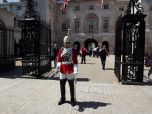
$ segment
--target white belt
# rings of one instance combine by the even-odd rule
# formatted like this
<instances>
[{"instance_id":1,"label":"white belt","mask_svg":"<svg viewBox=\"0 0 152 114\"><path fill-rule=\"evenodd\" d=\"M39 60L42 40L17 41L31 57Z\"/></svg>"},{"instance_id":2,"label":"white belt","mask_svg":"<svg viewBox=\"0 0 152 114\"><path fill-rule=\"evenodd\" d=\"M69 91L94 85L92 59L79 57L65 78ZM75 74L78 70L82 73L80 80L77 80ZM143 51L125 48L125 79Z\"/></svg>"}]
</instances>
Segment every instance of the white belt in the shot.
<instances>
[{"instance_id":1,"label":"white belt","mask_svg":"<svg viewBox=\"0 0 152 114\"><path fill-rule=\"evenodd\" d=\"M71 62L62 62L62 64L74 64Z\"/></svg>"}]
</instances>

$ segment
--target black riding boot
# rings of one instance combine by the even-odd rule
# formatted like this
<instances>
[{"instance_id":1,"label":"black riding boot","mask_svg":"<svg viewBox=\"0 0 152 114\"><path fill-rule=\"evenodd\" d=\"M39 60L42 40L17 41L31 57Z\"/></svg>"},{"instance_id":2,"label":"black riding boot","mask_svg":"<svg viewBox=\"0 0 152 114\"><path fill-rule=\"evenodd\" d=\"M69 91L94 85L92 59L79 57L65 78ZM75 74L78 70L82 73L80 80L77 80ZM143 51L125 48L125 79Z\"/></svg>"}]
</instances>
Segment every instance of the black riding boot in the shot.
<instances>
[{"instance_id":1,"label":"black riding boot","mask_svg":"<svg viewBox=\"0 0 152 114\"><path fill-rule=\"evenodd\" d=\"M71 100L71 105L74 106L76 105L75 97L74 92L74 80L68 80L70 88Z\"/></svg>"},{"instance_id":2,"label":"black riding boot","mask_svg":"<svg viewBox=\"0 0 152 114\"><path fill-rule=\"evenodd\" d=\"M62 79L64 80L60 80L60 85L61 97L59 103L58 101L58 105L61 105L65 103L65 89L66 79Z\"/></svg>"}]
</instances>

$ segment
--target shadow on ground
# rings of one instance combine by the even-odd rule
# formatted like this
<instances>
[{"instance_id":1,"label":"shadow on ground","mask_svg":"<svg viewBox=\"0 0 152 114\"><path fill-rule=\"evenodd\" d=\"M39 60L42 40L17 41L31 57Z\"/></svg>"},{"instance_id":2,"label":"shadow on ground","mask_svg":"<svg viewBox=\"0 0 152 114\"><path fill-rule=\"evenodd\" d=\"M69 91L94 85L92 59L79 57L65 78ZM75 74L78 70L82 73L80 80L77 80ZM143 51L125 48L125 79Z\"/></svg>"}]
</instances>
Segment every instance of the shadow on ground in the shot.
<instances>
[{"instance_id":1,"label":"shadow on ground","mask_svg":"<svg viewBox=\"0 0 152 114\"><path fill-rule=\"evenodd\" d=\"M89 64L94 65L96 63L89 63L85 62L87 63L78 63L81 64Z\"/></svg>"},{"instance_id":2,"label":"shadow on ground","mask_svg":"<svg viewBox=\"0 0 152 114\"><path fill-rule=\"evenodd\" d=\"M8 72L4 72L0 74L0 78L3 78L14 79L18 78L22 76L22 66L16 66L15 69Z\"/></svg>"},{"instance_id":3,"label":"shadow on ground","mask_svg":"<svg viewBox=\"0 0 152 114\"><path fill-rule=\"evenodd\" d=\"M77 111L82 112L86 109L89 108L96 109L100 107L104 107L108 105L111 105L111 103L98 102L92 101L84 101L80 102L78 101L76 105L78 106L78 107ZM70 102L69 101L69 103L70 103Z\"/></svg>"},{"instance_id":4,"label":"shadow on ground","mask_svg":"<svg viewBox=\"0 0 152 114\"><path fill-rule=\"evenodd\" d=\"M105 70L114 70L114 68L105 68Z\"/></svg>"},{"instance_id":5,"label":"shadow on ground","mask_svg":"<svg viewBox=\"0 0 152 114\"><path fill-rule=\"evenodd\" d=\"M86 81L86 82L90 80L89 78L77 78L77 81ZM59 77L53 77L53 76L48 79L52 80L59 80Z\"/></svg>"}]
</instances>

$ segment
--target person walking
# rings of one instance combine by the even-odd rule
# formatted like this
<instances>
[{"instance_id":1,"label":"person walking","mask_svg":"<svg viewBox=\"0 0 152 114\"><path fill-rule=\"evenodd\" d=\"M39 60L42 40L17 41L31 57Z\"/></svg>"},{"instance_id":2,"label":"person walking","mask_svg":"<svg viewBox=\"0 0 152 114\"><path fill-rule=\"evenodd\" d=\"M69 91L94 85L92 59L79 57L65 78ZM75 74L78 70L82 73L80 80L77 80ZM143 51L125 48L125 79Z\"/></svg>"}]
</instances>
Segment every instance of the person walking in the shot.
<instances>
[{"instance_id":1,"label":"person walking","mask_svg":"<svg viewBox=\"0 0 152 114\"><path fill-rule=\"evenodd\" d=\"M108 54L108 52L105 45L104 44L100 50L99 49L100 60L101 58L102 69L105 70L106 57Z\"/></svg>"},{"instance_id":2,"label":"person walking","mask_svg":"<svg viewBox=\"0 0 152 114\"><path fill-rule=\"evenodd\" d=\"M150 80L150 76L152 76L152 54L148 55L150 56L147 56L145 63L146 67L150 67L150 69L148 73L148 77L147 80Z\"/></svg>"},{"instance_id":3,"label":"person walking","mask_svg":"<svg viewBox=\"0 0 152 114\"><path fill-rule=\"evenodd\" d=\"M54 61L54 68L56 68L57 60L57 55L58 51L55 43L54 47L51 47L51 61Z\"/></svg>"},{"instance_id":4,"label":"person walking","mask_svg":"<svg viewBox=\"0 0 152 114\"><path fill-rule=\"evenodd\" d=\"M86 60L87 50L84 46L82 49L81 47L81 54L82 52L81 60L81 64L84 64L82 63L86 64Z\"/></svg>"},{"instance_id":5,"label":"person walking","mask_svg":"<svg viewBox=\"0 0 152 114\"><path fill-rule=\"evenodd\" d=\"M70 29L68 32L68 35L64 37L64 47L59 50L58 57L57 69L60 73L60 85L61 97L59 103L58 101L58 105L61 105L65 103L65 98L66 100L65 93L65 86L67 80L69 83L71 98L71 105L74 106L76 105L75 90L75 82L78 71L78 64L77 53L75 49L70 47L70 38L69 33L70 35Z\"/></svg>"}]
</instances>

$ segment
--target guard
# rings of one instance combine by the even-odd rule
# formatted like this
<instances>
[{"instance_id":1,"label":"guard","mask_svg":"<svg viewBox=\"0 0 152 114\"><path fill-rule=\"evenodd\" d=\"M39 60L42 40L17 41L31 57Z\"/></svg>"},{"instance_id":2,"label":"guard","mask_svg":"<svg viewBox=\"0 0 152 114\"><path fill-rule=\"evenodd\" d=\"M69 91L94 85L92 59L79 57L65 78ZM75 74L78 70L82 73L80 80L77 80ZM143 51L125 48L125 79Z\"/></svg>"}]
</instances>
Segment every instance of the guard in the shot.
<instances>
[{"instance_id":1,"label":"guard","mask_svg":"<svg viewBox=\"0 0 152 114\"><path fill-rule=\"evenodd\" d=\"M65 103L65 85L67 80L69 83L71 98L71 105L74 106L76 105L75 92L75 82L78 71L78 66L77 53L75 49L71 48L70 43L70 30L68 30L68 35L64 37L63 43L64 41L64 47L59 50L57 64L57 68L60 73L60 85L61 97L59 103L58 101L58 105L63 105L61 104Z\"/></svg>"}]
</instances>

